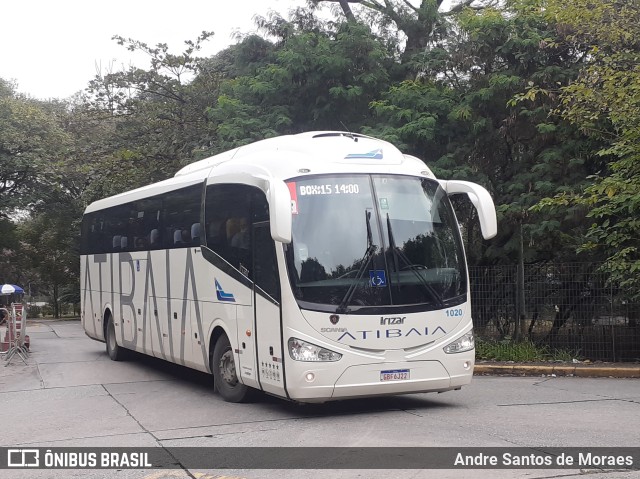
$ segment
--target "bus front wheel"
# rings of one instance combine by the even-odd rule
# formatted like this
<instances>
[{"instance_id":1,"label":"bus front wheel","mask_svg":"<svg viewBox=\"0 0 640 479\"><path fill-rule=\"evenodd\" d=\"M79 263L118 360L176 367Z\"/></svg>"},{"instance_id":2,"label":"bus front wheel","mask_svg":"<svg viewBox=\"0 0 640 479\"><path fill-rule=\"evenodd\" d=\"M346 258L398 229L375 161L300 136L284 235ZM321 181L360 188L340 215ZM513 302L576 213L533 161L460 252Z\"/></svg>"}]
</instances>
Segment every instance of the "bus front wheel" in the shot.
<instances>
[{"instance_id":1,"label":"bus front wheel","mask_svg":"<svg viewBox=\"0 0 640 479\"><path fill-rule=\"evenodd\" d=\"M239 382L237 375L233 351L227 336L223 334L215 344L211 361L211 368L214 379L214 387L225 401L236 403L248 401L251 395L251 389L247 386Z\"/></svg>"},{"instance_id":2,"label":"bus front wheel","mask_svg":"<svg viewBox=\"0 0 640 479\"><path fill-rule=\"evenodd\" d=\"M120 361L124 359L125 353L124 348L120 347L117 343L116 339L115 328L113 318L110 314L107 319L106 342L106 350L110 358L115 361Z\"/></svg>"}]
</instances>

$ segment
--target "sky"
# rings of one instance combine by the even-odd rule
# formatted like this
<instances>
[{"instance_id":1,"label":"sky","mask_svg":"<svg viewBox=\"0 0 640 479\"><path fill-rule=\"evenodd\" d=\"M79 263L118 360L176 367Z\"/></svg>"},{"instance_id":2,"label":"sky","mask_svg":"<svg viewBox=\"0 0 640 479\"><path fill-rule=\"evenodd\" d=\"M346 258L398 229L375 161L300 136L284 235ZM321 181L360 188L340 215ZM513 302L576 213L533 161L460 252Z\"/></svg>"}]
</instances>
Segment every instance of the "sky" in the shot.
<instances>
[{"instance_id":1,"label":"sky","mask_svg":"<svg viewBox=\"0 0 640 479\"><path fill-rule=\"evenodd\" d=\"M18 91L39 99L66 98L85 88L97 72L117 71L133 63L141 67L147 67L145 56L134 56L111 38L116 35L141 41L151 46L161 42L167 43L171 53L182 53L185 40L195 40L203 30L212 31L216 34L207 41L200 55L205 56L212 55L236 41L232 37L234 32L249 33L256 30L253 20L254 15L266 15L271 9L286 17L289 9L305 5L305 0L110 0L103 2L92 0L6 0L0 10L2 17L0 28L0 78L16 81Z\"/></svg>"}]
</instances>

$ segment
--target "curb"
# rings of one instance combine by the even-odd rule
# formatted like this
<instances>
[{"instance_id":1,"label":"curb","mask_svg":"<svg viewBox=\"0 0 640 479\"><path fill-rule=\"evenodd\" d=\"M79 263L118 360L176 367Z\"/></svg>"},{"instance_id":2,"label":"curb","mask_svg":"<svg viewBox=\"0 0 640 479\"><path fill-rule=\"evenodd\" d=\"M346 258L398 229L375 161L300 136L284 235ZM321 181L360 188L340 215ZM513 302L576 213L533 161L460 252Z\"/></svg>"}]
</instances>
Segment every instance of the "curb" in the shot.
<instances>
[{"instance_id":1,"label":"curb","mask_svg":"<svg viewBox=\"0 0 640 479\"><path fill-rule=\"evenodd\" d=\"M640 366L617 365L613 366L605 365L600 366L596 365L569 365L565 364L549 365L523 364L488 364L482 363L475 365L474 371L474 375L497 375L520 376L550 376L583 377L640 378Z\"/></svg>"}]
</instances>

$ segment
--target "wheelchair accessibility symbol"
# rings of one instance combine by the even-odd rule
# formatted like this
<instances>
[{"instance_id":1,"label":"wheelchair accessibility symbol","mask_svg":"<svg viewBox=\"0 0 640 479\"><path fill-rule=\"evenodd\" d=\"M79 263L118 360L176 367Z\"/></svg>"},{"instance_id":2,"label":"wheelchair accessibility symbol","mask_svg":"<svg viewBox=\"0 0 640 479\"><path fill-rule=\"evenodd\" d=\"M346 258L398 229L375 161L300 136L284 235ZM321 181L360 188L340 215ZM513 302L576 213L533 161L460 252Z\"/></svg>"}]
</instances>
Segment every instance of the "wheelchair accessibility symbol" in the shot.
<instances>
[{"instance_id":1,"label":"wheelchair accessibility symbol","mask_svg":"<svg viewBox=\"0 0 640 479\"><path fill-rule=\"evenodd\" d=\"M375 287L383 287L387 286L386 275L385 270L370 270L369 272L370 282L370 286Z\"/></svg>"}]
</instances>

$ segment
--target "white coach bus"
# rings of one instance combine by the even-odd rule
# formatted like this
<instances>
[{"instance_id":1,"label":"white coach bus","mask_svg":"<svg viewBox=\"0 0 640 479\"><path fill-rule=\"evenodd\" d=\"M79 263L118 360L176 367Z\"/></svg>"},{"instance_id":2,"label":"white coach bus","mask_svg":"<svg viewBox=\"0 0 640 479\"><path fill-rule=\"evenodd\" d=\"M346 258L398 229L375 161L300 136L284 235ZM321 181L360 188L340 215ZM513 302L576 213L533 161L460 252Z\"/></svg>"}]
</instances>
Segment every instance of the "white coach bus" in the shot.
<instances>
[{"instance_id":1,"label":"white coach bus","mask_svg":"<svg viewBox=\"0 0 640 479\"><path fill-rule=\"evenodd\" d=\"M437 180L422 160L403 154L391 144L370 137L342 132L313 132L262 140L186 166L171 179L97 201L86 208L82 224L81 265L82 322L88 337L105 342L110 359L119 360L130 349L212 374L216 390L226 401L241 402L257 390L299 402L317 402L365 396L455 390L471 381L474 363L474 345L467 270L459 227L447 195L467 194L477 210L483 236L491 239L497 230L494 203L485 188L469 182Z\"/></svg>"}]
</instances>

